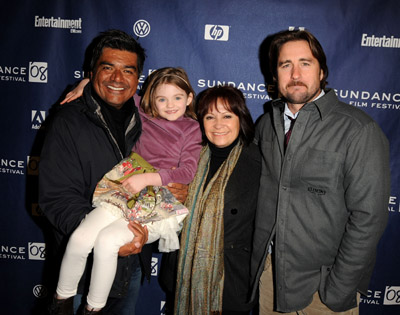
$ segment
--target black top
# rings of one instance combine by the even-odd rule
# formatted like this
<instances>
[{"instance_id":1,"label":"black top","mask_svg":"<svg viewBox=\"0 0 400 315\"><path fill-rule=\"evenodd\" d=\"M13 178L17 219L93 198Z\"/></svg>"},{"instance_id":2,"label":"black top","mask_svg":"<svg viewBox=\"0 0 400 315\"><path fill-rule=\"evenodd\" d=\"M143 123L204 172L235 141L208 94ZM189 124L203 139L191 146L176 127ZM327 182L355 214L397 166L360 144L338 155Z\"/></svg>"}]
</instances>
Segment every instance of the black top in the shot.
<instances>
[{"instance_id":1,"label":"black top","mask_svg":"<svg viewBox=\"0 0 400 315\"><path fill-rule=\"evenodd\" d=\"M204 187L206 187L208 183L214 175L221 165L227 158L232 150L238 142L239 140L239 136L233 143L226 147L220 148L215 146L215 145L208 141L208 145L210 149L211 153L211 156L209 170L206 181Z\"/></svg>"}]
</instances>

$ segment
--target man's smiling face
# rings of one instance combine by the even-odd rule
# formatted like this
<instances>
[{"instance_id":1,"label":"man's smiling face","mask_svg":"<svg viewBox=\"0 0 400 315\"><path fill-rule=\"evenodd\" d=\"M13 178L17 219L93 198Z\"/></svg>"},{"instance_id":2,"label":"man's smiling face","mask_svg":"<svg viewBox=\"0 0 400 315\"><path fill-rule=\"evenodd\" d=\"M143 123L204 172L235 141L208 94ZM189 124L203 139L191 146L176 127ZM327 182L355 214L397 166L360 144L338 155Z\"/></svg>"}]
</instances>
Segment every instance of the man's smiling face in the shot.
<instances>
[{"instance_id":1,"label":"man's smiling face","mask_svg":"<svg viewBox=\"0 0 400 315\"><path fill-rule=\"evenodd\" d=\"M137 89L138 81L139 77L137 65L137 54L128 51L109 48L104 48L102 54L98 60L94 71L91 76L93 86L97 94L107 103L115 108L120 109L126 101L134 95Z\"/></svg>"}]
</instances>

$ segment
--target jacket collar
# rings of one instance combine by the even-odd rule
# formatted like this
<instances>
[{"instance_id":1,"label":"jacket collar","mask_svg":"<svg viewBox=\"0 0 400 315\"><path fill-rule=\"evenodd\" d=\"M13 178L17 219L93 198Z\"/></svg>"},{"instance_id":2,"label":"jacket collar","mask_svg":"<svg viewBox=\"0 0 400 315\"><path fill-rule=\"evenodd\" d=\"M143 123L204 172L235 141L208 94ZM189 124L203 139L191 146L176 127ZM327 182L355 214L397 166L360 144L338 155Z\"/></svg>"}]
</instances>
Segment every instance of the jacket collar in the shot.
<instances>
[{"instance_id":1,"label":"jacket collar","mask_svg":"<svg viewBox=\"0 0 400 315\"><path fill-rule=\"evenodd\" d=\"M321 120L324 120L330 113L339 101L333 89L325 89L325 95L316 100L306 104L302 107L300 111L313 111L317 110ZM285 100L281 98L272 101L273 108L277 109L282 113L284 112Z\"/></svg>"}]
</instances>

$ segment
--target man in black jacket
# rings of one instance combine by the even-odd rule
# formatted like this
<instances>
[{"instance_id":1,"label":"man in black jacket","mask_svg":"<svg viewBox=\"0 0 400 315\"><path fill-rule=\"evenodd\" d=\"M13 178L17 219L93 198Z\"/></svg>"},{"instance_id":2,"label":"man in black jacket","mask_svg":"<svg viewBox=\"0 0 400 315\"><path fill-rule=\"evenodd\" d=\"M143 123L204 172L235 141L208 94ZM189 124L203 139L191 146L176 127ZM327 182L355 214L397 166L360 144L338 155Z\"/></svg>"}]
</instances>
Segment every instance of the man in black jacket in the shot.
<instances>
[{"instance_id":1,"label":"man in black jacket","mask_svg":"<svg viewBox=\"0 0 400 315\"><path fill-rule=\"evenodd\" d=\"M82 97L59 109L49 128L41 155L39 183L39 205L55 230L56 246L56 254L61 257L69 236L84 218L92 209L92 195L98 182L106 172L130 153L141 132L141 123L133 97L137 89L138 82L145 58L144 50L132 37L121 31L112 30L102 33L92 41L93 52L90 67L91 82L86 86ZM118 268L109 299L102 313L113 314L134 314L134 307L140 285L141 273L139 255L129 255L139 253L147 238L147 230L138 224L131 223L130 227L136 240L120 249L120 257L118 261ZM55 314L62 314L62 308L70 309L73 298L65 300L54 300L53 306L59 309ZM151 253L148 253L145 265L150 269ZM135 283L131 283L130 279L135 279Z\"/></svg>"}]
</instances>

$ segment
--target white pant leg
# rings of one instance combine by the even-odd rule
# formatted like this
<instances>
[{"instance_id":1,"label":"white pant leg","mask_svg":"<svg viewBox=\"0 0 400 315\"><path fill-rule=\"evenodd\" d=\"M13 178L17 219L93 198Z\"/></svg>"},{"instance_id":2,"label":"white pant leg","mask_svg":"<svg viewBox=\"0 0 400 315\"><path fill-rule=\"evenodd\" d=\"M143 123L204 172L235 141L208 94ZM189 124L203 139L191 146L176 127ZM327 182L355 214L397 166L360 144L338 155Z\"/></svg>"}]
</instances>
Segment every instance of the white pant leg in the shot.
<instances>
[{"instance_id":1,"label":"white pant leg","mask_svg":"<svg viewBox=\"0 0 400 315\"><path fill-rule=\"evenodd\" d=\"M101 230L95 242L94 249L94 258L89 293L87 297L87 303L92 307L97 308L101 308L105 305L115 277L117 266L118 252L120 247L132 241L135 235L129 230L127 221L123 218L121 218Z\"/></svg>"},{"instance_id":2,"label":"white pant leg","mask_svg":"<svg viewBox=\"0 0 400 315\"><path fill-rule=\"evenodd\" d=\"M87 258L92 249L99 232L103 228L118 219L109 210L99 207L91 211L82 221L73 233L70 238L63 258L56 292L60 297L67 298L76 295L78 284L85 268Z\"/></svg>"}]
</instances>

